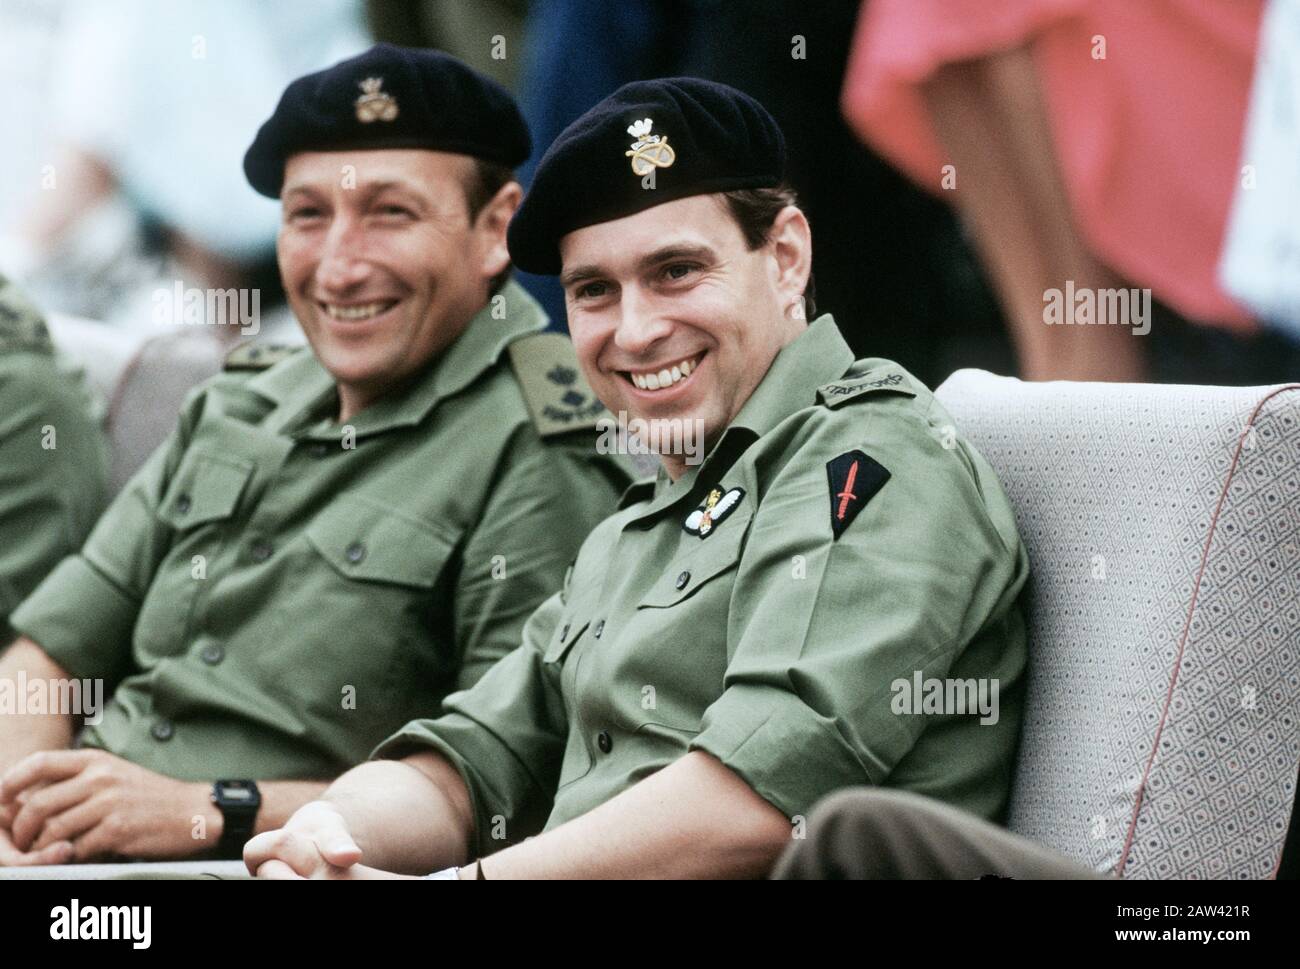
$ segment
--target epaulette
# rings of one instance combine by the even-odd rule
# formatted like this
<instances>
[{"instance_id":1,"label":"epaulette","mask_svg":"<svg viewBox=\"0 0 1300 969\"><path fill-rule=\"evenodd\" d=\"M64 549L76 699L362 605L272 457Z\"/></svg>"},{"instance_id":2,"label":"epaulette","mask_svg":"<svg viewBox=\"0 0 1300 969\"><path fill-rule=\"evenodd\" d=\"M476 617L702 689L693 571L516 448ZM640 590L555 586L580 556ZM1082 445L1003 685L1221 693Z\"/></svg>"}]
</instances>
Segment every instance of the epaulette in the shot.
<instances>
[{"instance_id":1,"label":"epaulette","mask_svg":"<svg viewBox=\"0 0 1300 969\"><path fill-rule=\"evenodd\" d=\"M228 372L235 371L259 371L268 369L303 348L299 345L285 345L245 342L234 348L225 358L223 369Z\"/></svg>"},{"instance_id":2,"label":"epaulette","mask_svg":"<svg viewBox=\"0 0 1300 969\"><path fill-rule=\"evenodd\" d=\"M609 416L608 412L583 378L570 339L560 333L544 332L526 336L512 342L508 347L511 363L529 412L539 434L544 437L580 431L595 430L598 418Z\"/></svg>"},{"instance_id":3,"label":"epaulette","mask_svg":"<svg viewBox=\"0 0 1300 969\"><path fill-rule=\"evenodd\" d=\"M52 341L39 310L22 296L4 277L0 275L0 349L9 351L30 350L46 353L54 351Z\"/></svg>"},{"instance_id":4,"label":"epaulette","mask_svg":"<svg viewBox=\"0 0 1300 969\"><path fill-rule=\"evenodd\" d=\"M818 401L831 409L872 393L891 393L914 397L917 393L910 376L900 367L893 365L873 369L865 373L848 376L820 387L817 392Z\"/></svg>"}]
</instances>

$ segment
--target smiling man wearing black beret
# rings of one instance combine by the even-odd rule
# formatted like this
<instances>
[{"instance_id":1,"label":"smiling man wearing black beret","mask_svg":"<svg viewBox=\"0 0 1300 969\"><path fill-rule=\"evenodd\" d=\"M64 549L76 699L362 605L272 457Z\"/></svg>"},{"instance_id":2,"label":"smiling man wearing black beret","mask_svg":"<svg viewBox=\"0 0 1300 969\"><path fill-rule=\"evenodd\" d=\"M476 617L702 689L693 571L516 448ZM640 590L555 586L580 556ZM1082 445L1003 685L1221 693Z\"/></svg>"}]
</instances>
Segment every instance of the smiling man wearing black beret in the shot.
<instances>
[{"instance_id":1,"label":"smiling man wearing black beret","mask_svg":"<svg viewBox=\"0 0 1300 969\"><path fill-rule=\"evenodd\" d=\"M471 689L448 698L445 715L407 725L377 749L379 759L350 771L279 831L258 836L244 852L249 869L267 877L383 877L387 871L453 877L731 877L764 875L824 796L864 784L920 793L989 820L1005 807L1018 728L1026 647L1020 599L1029 566L1011 508L988 463L964 440L930 391L894 362L855 359L829 315L805 321L812 249L809 223L785 188L782 134L764 108L739 91L698 79L676 78L627 84L574 123L549 149L509 233L510 254L522 269L561 274L578 362L604 404L653 428L699 431L703 461L676 447L687 435L663 434L658 478L636 484L584 543L562 591L533 613L518 647ZM969 710L899 702L901 688L946 680L982 685Z\"/></svg>"},{"instance_id":2,"label":"smiling man wearing black beret","mask_svg":"<svg viewBox=\"0 0 1300 969\"><path fill-rule=\"evenodd\" d=\"M283 204L277 255L288 298L311 347L284 353L253 345L235 350L224 373L190 396L176 431L117 497L79 554L67 557L11 615L20 638L0 660L0 675L38 680L101 679L111 699L88 725L67 714L0 718L0 864L55 863L112 856L166 858L216 852L234 858L252 833L276 827L407 721L438 714L444 694L470 686L518 643L524 621L557 588L585 533L610 511L627 478L613 458L596 454L594 427L602 406L581 381L568 339L548 333L541 309L507 275L506 227L522 195L511 171L530 154L529 134L511 97L499 86L440 52L383 45L291 84L247 153L245 170L253 187Z\"/></svg>"}]
</instances>

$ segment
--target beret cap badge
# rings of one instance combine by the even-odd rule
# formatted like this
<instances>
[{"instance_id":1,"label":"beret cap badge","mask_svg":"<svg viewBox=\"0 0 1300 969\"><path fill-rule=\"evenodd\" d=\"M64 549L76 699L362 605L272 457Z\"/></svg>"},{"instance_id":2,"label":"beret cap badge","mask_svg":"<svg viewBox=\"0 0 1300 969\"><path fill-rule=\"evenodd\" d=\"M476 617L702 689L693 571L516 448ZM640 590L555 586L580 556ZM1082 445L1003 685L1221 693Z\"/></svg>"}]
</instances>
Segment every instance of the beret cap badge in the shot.
<instances>
[{"instance_id":1,"label":"beret cap badge","mask_svg":"<svg viewBox=\"0 0 1300 969\"><path fill-rule=\"evenodd\" d=\"M625 152L625 156L630 157L632 172L638 176L644 176L650 173L653 169L670 167L676 159L675 150L669 145L667 136L654 135L650 133L653 123L652 119L646 118L635 122L625 129L634 139L631 149Z\"/></svg>"},{"instance_id":2,"label":"beret cap badge","mask_svg":"<svg viewBox=\"0 0 1300 969\"><path fill-rule=\"evenodd\" d=\"M778 125L764 107L741 90L699 78L677 77L628 82L575 120L552 142L534 171L531 187L507 228L507 242L514 266L524 272L557 275L564 269L559 245L568 232L621 218L686 197L780 185L785 171L785 142Z\"/></svg>"},{"instance_id":3,"label":"beret cap badge","mask_svg":"<svg viewBox=\"0 0 1300 969\"><path fill-rule=\"evenodd\" d=\"M370 77L358 82L363 93L355 100L356 120L367 124L379 120L390 122L397 118L399 111L396 99L381 90L383 79L379 77Z\"/></svg>"}]
</instances>

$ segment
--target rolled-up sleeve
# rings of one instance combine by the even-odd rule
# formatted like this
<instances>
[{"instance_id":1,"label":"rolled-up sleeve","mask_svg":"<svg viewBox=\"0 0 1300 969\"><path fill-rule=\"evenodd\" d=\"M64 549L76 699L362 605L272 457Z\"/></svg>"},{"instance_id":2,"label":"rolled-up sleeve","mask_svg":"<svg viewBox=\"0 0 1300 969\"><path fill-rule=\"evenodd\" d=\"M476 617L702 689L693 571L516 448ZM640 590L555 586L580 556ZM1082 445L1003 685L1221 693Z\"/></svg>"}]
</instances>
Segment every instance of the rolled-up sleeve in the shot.
<instances>
[{"instance_id":1,"label":"rolled-up sleeve","mask_svg":"<svg viewBox=\"0 0 1300 969\"><path fill-rule=\"evenodd\" d=\"M54 359L36 354L15 353L0 362L0 648L8 643L8 616L64 557L80 547L103 508L107 495L107 451L104 436L72 377L60 371Z\"/></svg>"},{"instance_id":2,"label":"rolled-up sleeve","mask_svg":"<svg viewBox=\"0 0 1300 969\"><path fill-rule=\"evenodd\" d=\"M1009 549L986 511L979 488L959 453L945 449L918 421L869 436L866 444L845 441L828 426L811 430L805 443L775 479L754 519L736 581L732 605L730 657L720 696L705 712L700 732L690 745L719 759L787 817L803 816L824 796L847 786L881 783L915 744L927 718L894 713L892 684L901 679L946 677L966 646L992 616L1012 607L1027 565L1017 545ZM826 462L857 446L890 470L891 477L838 538L832 538ZM1007 667L1018 677L1021 663Z\"/></svg>"},{"instance_id":3,"label":"rolled-up sleeve","mask_svg":"<svg viewBox=\"0 0 1300 969\"><path fill-rule=\"evenodd\" d=\"M398 758L425 749L437 750L457 769L469 790L474 818L474 843L477 856L486 855L541 831L549 812L560 768L568 728L557 672L543 663L544 650L563 610L562 593L556 593L536 610L523 628L522 644L494 665L472 688L447 696L443 715L435 719L412 721L382 743L372 754L372 758Z\"/></svg>"}]
</instances>

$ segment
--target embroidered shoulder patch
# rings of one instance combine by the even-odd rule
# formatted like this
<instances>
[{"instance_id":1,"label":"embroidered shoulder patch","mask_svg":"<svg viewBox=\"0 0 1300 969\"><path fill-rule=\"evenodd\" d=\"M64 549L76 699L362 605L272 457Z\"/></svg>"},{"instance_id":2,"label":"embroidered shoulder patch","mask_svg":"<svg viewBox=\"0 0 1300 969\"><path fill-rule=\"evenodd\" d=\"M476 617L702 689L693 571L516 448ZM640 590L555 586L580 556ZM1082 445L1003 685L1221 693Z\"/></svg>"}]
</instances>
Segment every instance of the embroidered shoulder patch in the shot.
<instances>
[{"instance_id":1,"label":"embroidered shoulder patch","mask_svg":"<svg viewBox=\"0 0 1300 969\"><path fill-rule=\"evenodd\" d=\"M862 509L890 478L890 472L880 464L860 450L853 450L839 456L828 462L827 467L830 495L830 510L833 539L838 539Z\"/></svg>"},{"instance_id":2,"label":"embroidered shoulder patch","mask_svg":"<svg viewBox=\"0 0 1300 969\"><path fill-rule=\"evenodd\" d=\"M738 488L725 489L716 487L711 490L703 503L689 514L682 525L685 531L702 539L708 537L720 522L724 520L739 504L745 495L744 489Z\"/></svg>"},{"instance_id":3,"label":"embroidered shoulder patch","mask_svg":"<svg viewBox=\"0 0 1300 969\"><path fill-rule=\"evenodd\" d=\"M817 390L818 401L829 407L834 408L847 402L872 393L896 393L915 398L916 394L910 381L899 369L882 373L877 371L855 377L849 377L823 386Z\"/></svg>"},{"instance_id":4,"label":"embroidered shoulder patch","mask_svg":"<svg viewBox=\"0 0 1300 969\"><path fill-rule=\"evenodd\" d=\"M582 377L570 339L562 334L548 332L529 335L514 341L508 347L512 366L531 417L540 435L544 437L578 431L595 430L597 420L609 414Z\"/></svg>"}]
</instances>

